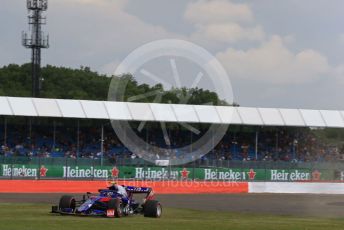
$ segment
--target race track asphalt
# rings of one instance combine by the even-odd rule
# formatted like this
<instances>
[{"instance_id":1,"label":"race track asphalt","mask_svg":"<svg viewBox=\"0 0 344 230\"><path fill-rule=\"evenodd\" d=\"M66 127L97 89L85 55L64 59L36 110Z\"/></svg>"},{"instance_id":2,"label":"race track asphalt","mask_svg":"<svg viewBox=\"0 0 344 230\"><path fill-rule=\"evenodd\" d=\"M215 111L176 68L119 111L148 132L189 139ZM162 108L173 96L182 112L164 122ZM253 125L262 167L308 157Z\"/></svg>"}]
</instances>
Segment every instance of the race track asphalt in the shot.
<instances>
[{"instance_id":1,"label":"race track asphalt","mask_svg":"<svg viewBox=\"0 0 344 230\"><path fill-rule=\"evenodd\" d=\"M334 218L338 218L344 217L344 195L311 195L289 194L253 194L203 195L194 194L196 195L157 195L157 199L161 201L162 205L166 207L182 208L200 210L251 213L260 213L284 215L299 216L314 216ZM15 194L0 194L0 203L39 203L56 204L62 194ZM75 197L81 197L81 195L76 194Z\"/></svg>"}]
</instances>

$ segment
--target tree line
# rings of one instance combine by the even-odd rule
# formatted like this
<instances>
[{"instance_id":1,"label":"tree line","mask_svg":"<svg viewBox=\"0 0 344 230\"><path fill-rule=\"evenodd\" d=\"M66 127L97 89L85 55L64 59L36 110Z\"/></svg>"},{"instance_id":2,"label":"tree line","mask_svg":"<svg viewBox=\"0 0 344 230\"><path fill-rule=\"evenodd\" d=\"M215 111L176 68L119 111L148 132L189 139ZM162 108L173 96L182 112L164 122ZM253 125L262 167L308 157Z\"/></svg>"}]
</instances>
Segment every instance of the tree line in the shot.
<instances>
[{"instance_id":1,"label":"tree line","mask_svg":"<svg viewBox=\"0 0 344 230\"><path fill-rule=\"evenodd\" d=\"M108 90L112 79L120 84L125 82L126 88L123 100L127 100L137 95L150 95L150 91L152 95L142 98L138 98L137 102L154 102L157 92L161 95L161 99L160 103L181 103L181 99L188 98L187 102L182 100L184 104L200 104L229 105L226 101L220 99L216 92L212 92L201 88L180 88L164 89L161 84L152 85L144 84L139 84L134 77L130 75L116 76L106 76L93 71L88 67L81 67L77 69L48 65L42 68L41 77L42 75L42 85L40 97L45 98L70 99L108 100ZM0 68L0 96L31 97L31 64L25 64L21 65L13 64L9 64Z\"/></svg>"}]
</instances>

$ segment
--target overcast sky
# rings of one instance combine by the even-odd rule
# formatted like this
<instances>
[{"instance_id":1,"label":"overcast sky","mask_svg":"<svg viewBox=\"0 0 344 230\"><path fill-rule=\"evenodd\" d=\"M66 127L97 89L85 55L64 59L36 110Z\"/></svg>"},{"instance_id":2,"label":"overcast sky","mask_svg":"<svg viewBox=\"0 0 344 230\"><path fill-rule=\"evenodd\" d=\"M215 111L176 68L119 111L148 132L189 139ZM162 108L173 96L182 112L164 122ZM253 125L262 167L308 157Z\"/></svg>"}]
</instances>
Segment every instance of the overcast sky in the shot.
<instances>
[{"instance_id":1,"label":"overcast sky","mask_svg":"<svg viewBox=\"0 0 344 230\"><path fill-rule=\"evenodd\" d=\"M112 74L118 65L128 54L141 45L158 39L175 38L187 40L204 47L220 61L229 74L233 89L235 101L244 106L304 108L323 109L344 109L344 13L344 0L291 0L285 1L267 0L251 1L217 0L208 1L204 0L76 0L50 0L47 15L47 24L44 28L50 35L50 49L43 51L43 64L72 67L89 66L100 73ZM0 66L12 63L22 64L30 61L30 52L21 46L21 30L27 30L27 13L25 0L1 0L0 13Z\"/></svg>"}]
</instances>

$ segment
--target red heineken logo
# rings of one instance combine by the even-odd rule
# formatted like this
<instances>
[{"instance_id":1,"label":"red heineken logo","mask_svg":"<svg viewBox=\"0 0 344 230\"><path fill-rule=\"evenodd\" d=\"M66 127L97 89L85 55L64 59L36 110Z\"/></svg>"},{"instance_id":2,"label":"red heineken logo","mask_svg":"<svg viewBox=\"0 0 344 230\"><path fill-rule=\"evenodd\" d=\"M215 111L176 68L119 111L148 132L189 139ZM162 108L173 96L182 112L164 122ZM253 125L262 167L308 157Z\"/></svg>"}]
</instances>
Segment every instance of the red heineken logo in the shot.
<instances>
[{"instance_id":1,"label":"red heineken logo","mask_svg":"<svg viewBox=\"0 0 344 230\"><path fill-rule=\"evenodd\" d=\"M44 167L46 166L42 165L40 169L40 176L42 177L46 177L46 172L47 174L48 169Z\"/></svg>"},{"instance_id":2,"label":"red heineken logo","mask_svg":"<svg viewBox=\"0 0 344 230\"><path fill-rule=\"evenodd\" d=\"M119 176L119 172L120 172L118 168L117 167L113 167L113 169L111 171L112 177L118 178L117 177Z\"/></svg>"},{"instance_id":3,"label":"red heineken logo","mask_svg":"<svg viewBox=\"0 0 344 230\"><path fill-rule=\"evenodd\" d=\"M316 181L320 180L321 176L321 172L318 170L314 170L312 173L312 180L316 180Z\"/></svg>"},{"instance_id":4,"label":"red heineken logo","mask_svg":"<svg viewBox=\"0 0 344 230\"><path fill-rule=\"evenodd\" d=\"M180 171L182 179L187 179L190 172L191 171L189 171L185 168L184 167L182 171Z\"/></svg>"},{"instance_id":5,"label":"red heineken logo","mask_svg":"<svg viewBox=\"0 0 344 230\"><path fill-rule=\"evenodd\" d=\"M254 180L256 175L256 171L255 173L254 169L250 169L249 173L248 171L247 173L249 177L250 180Z\"/></svg>"}]
</instances>

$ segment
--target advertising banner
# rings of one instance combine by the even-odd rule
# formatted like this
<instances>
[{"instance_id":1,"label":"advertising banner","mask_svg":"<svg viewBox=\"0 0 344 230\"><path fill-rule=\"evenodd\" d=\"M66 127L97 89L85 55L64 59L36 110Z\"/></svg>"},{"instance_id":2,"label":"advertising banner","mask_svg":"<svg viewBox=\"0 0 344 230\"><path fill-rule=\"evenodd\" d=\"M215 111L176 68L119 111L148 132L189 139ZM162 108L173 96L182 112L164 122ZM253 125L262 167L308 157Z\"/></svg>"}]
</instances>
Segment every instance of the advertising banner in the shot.
<instances>
[{"instance_id":1,"label":"advertising banner","mask_svg":"<svg viewBox=\"0 0 344 230\"><path fill-rule=\"evenodd\" d=\"M344 172L327 169L323 170L305 169L265 169L243 168L197 168L175 167L146 167L124 166L76 166L54 165L10 164L1 164L0 177L24 177L42 179L46 178L69 179L111 179L115 178L126 179L153 180L189 180L230 181L276 181L280 182L287 181L317 181L344 180Z\"/></svg>"}]
</instances>

